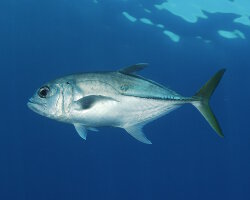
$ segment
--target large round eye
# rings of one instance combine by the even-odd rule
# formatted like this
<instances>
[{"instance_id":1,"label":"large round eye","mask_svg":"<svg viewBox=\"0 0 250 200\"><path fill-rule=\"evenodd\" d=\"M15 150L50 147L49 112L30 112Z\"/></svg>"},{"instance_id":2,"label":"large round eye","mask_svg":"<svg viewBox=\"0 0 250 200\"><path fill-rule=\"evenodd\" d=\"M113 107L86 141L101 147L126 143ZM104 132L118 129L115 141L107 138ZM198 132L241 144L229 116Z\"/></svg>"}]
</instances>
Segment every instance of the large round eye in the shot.
<instances>
[{"instance_id":1,"label":"large round eye","mask_svg":"<svg viewBox=\"0 0 250 200\"><path fill-rule=\"evenodd\" d=\"M41 87L38 92L38 95L42 98L46 98L50 90L51 89L47 86L43 86L45 87Z\"/></svg>"}]
</instances>

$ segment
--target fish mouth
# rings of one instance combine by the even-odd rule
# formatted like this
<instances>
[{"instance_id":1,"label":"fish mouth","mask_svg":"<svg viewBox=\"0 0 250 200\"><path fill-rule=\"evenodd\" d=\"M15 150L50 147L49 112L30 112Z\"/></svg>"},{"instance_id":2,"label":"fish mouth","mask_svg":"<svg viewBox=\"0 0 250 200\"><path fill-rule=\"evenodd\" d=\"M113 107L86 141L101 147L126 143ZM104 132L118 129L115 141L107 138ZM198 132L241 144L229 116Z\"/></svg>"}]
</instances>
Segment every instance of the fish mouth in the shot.
<instances>
[{"instance_id":1,"label":"fish mouth","mask_svg":"<svg viewBox=\"0 0 250 200\"><path fill-rule=\"evenodd\" d=\"M40 113L41 112L41 108L43 105L42 104L35 101L34 100L33 98L30 98L27 104L28 108L37 113Z\"/></svg>"}]
</instances>

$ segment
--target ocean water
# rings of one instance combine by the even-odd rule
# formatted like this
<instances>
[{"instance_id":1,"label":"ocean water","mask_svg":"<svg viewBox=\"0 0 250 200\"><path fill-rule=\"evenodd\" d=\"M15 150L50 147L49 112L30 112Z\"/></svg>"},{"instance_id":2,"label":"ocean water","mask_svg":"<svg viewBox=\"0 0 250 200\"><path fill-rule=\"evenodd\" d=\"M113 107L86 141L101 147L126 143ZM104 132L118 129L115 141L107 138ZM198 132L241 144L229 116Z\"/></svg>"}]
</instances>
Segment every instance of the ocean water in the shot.
<instances>
[{"instance_id":1,"label":"ocean water","mask_svg":"<svg viewBox=\"0 0 250 200\"><path fill-rule=\"evenodd\" d=\"M250 93L249 88L250 60L250 27L247 20L247 1L240 0L230 1L222 0L221 4L209 5L202 4L203 18L199 9L192 10L188 7L198 2L193 0L193 4L181 7L180 0L176 1L176 5L167 5L171 10L156 8L166 1L162 0L153 1L139 0L106 0L45 0L41 1L29 0L0 0L0 7L1 124L0 139L0 200L7 200L64 200L114 200L140 199L147 200L168 199L175 200L186 199L199 200L223 199L232 200L250 200L250 134L249 129ZM218 137L198 112L190 105L186 105L161 118L146 125L144 131L153 144L145 145L135 140L122 129L105 127L97 133L89 133L87 140L83 141L75 131L73 126L57 122L38 115L28 109L26 102L42 84L58 77L78 72L116 70L142 61L151 65L139 74L158 82L185 96L192 96L218 69L227 68L226 72L211 100L211 105L222 127L225 139ZM240 23L233 21L242 15L246 17ZM233 9L241 4L242 9ZM243 13L234 13L234 10L239 10ZM165 35L165 30L172 34Z\"/></svg>"}]
</instances>

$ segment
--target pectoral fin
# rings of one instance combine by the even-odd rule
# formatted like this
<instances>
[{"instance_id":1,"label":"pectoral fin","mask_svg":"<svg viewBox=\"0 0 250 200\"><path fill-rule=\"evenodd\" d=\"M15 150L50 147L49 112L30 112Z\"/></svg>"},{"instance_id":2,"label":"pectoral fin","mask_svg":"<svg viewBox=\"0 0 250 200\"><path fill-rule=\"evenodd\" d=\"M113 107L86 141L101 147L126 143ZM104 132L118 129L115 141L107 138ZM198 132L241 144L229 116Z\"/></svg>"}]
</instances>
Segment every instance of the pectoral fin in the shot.
<instances>
[{"instance_id":1,"label":"pectoral fin","mask_svg":"<svg viewBox=\"0 0 250 200\"><path fill-rule=\"evenodd\" d=\"M136 71L140 71L144 69L148 64L146 63L137 63L139 64L132 65L119 70L119 72L126 74L132 74L138 72Z\"/></svg>"},{"instance_id":2,"label":"pectoral fin","mask_svg":"<svg viewBox=\"0 0 250 200\"><path fill-rule=\"evenodd\" d=\"M143 143L148 144L152 144L150 140L146 138L146 137L142 130L143 126L139 125L133 125L135 126L126 127L125 130L132 136L136 139Z\"/></svg>"},{"instance_id":3,"label":"pectoral fin","mask_svg":"<svg viewBox=\"0 0 250 200\"><path fill-rule=\"evenodd\" d=\"M91 96L87 96L80 99L74 102L74 108L78 110L82 110L89 109L95 105L97 103L103 101L118 101L110 97L99 95L89 95Z\"/></svg>"},{"instance_id":4,"label":"pectoral fin","mask_svg":"<svg viewBox=\"0 0 250 200\"><path fill-rule=\"evenodd\" d=\"M87 130L83 125L79 124L74 124L74 126L77 132L82 139L86 140L87 134Z\"/></svg>"}]
</instances>

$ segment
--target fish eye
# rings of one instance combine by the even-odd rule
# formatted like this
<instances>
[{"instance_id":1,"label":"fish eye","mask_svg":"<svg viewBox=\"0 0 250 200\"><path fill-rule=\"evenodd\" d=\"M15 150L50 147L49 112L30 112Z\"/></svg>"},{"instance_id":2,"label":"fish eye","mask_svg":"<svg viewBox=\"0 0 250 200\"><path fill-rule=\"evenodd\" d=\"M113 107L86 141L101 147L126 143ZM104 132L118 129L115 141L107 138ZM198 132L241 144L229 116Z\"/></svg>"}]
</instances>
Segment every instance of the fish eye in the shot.
<instances>
[{"instance_id":1,"label":"fish eye","mask_svg":"<svg viewBox=\"0 0 250 200\"><path fill-rule=\"evenodd\" d=\"M48 86L44 86L40 88L38 92L38 95L42 98L46 98L50 90L50 88Z\"/></svg>"}]
</instances>

